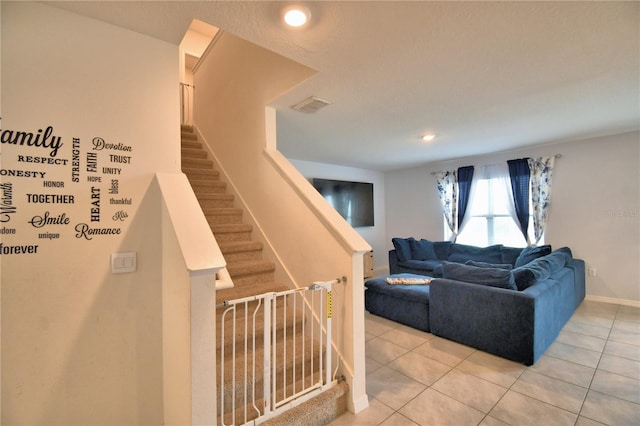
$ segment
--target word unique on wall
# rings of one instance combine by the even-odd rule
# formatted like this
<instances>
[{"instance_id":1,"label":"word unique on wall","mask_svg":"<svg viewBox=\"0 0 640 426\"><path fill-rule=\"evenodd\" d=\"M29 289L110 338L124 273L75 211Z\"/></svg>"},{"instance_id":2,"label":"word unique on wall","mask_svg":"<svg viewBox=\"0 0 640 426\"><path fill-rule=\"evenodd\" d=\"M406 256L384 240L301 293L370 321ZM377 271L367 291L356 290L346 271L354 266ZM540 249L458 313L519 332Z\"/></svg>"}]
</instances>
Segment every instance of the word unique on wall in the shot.
<instances>
[{"instance_id":1,"label":"word unique on wall","mask_svg":"<svg viewBox=\"0 0 640 426\"><path fill-rule=\"evenodd\" d=\"M133 161L133 147L119 142L113 143L101 137L82 138L77 136L67 140L57 135L53 126L49 125L35 130L0 129L0 141L2 145L2 160L0 170L0 237L4 240L0 244L0 255L38 254L47 243L67 238L85 240L121 235L123 223L128 219L127 208L133 204L132 198L121 194L123 179Z\"/></svg>"}]
</instances>

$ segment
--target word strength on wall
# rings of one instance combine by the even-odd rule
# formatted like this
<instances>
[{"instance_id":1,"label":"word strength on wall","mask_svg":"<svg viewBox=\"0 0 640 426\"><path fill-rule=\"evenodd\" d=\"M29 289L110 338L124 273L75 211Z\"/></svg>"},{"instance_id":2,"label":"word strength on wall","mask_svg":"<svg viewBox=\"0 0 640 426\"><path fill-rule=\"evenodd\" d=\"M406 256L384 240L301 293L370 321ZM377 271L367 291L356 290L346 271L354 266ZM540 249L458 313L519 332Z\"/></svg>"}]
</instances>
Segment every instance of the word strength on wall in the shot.
<instances>
[{"instance_id":1,"label":"word strength on wall","mask_svg":"<svg viewBox=\"0 0 640 426\"><path fill-rule=\"evenodd\" d=\"M92 241L121 236L128 217L128 210L135 202L127 192L126 177L135 161L134 150L131 145L102 136L86 136L58 131L52 123L34 123L28 126L7 126L0 117L0 141L2 145L0 176L0 234L3 238L0 248L0 255L35 255L63 240Z\"/></svg>"}]
</instances>

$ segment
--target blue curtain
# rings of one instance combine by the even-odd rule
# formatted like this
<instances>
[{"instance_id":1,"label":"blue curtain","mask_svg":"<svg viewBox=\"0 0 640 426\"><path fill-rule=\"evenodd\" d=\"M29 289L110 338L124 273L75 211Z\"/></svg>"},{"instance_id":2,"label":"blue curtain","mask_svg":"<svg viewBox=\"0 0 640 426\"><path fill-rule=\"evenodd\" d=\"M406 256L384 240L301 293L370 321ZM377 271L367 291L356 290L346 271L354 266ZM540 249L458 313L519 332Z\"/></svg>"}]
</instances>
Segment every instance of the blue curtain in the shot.
<instances>
[{"instance_id":1,"label":"blue curtain","mask_svg":"<svg viewBox=\"0 0 640 426\"><path fill-rule=\"evenodd\" d=\"M471 184L474 172L474 167L472 166L458 168L458 219L457 217L458 232L461 232L461 227L469 202L471 188Z\"/></svg>"},{"instance_id":2,"label":"blue curtain","mask_svg":"<svg viewBox=\"0 0 640 426\"><path fill-rule=\"evenodd\" d=\"M521 231L528 245L530 244L527 230L529 225L529 197L530 169L527 158L507 161L509 169L510 179L516 214Z\"/></svg>"}]
</instances>

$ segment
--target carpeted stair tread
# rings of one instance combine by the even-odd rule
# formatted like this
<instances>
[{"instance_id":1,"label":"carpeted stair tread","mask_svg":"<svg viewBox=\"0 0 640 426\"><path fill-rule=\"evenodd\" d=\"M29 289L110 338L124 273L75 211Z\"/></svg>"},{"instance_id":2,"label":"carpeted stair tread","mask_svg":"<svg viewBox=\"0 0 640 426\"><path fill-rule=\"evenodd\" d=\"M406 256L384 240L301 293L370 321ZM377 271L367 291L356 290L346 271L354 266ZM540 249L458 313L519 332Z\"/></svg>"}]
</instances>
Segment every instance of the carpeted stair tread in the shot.
<instances>
[{"instance_id":1,"label":"carpeted stair tread","mask_svg":"<svg viewBox=\"0 0 640 426\"><path fill-rule=\"evenodd\" d=\"M211 225L212 231L218 243L229 241L244 241L252 239L251 238L253 226L249 224L242 223L238 224Z\"/></svg>"},{"instance_id":2,"label":"carpeted stair tread","mask_svg":"<svg viewBox=\"0 0 640 426\"><path fill-rule=\"evenodd\" d=\"M310 347L311 341L306 339L304 349L301 345L288 353L285 360L283 350L278 353L275 364L275 372L277 392L281 399L284 395L291 396L296 391L300 391L305 385L310 386L320 379L319 363L320 355L318 349ZM252 385L256 385L256 396L260 398L263 396L263 376L262 365L264 361L264 353L262 349L256 349L256 356L255 377L254 372L253 360L250 356L246 361L246 370L244 357L236 352L236 356L233 360L225 357L224 365L226 369L224 380L221 380L219 370L221 361L218 365L218 383L223 384L225 396L225 411L229 411L234 400L233 393L235 388L235 400L236 406L244 404L245 383L249 390ZM282 382L286 379L287 383Z\"/></svg>"},{"instance_id":3,"label":"carpeted stair tread","mask_svg":"<svg viewBox=\"0 0 640 426\"><path fill-rule=\"evenodd\" d=\"M233 194L223 193L205 193L203 194L198 194L197 198L199 202L206 201L232 201L236 198Z\"/></svg>"},{"instance_id":4,"label":"carpeted stair tread","mask_svg":"<svg viewBox=\"0 0 640 426\"><path fill-rule=\"evenodd\" d=\"M185 149L202 150L202 143L201 143L196 140L188 140L182 139L181 144L181 149Z\"/></svg>"},{"instance_id":5,"label":"carpeted stair tread","mask_svg":"<svg viewBox=\"0 0 640 426\"><path fill-rule=\"evenodd\" d=\"M223 253L232 253L240 251L249 250L260 250L263 248L263 244L258 241L248 241L244 242L228 242L220 243L219 245Z\"/></svg>"},{"instance_id":6,"label":"carpeted stair tread","mask_svg":"<svg viewBox=\"0 0 640 426\"><path fill-rule=\"evenodd\" d=\"M250 251L260 251L264 248L262 242L256 241L233 241L229 242L223 242L219 243L219 246L223 255L233 254L245 252Z\"/></svg>"},{"instance_id":7,"label":"carpeted stair tread","mask_svg":"<svg viewBox=\"0 0 640 426\"><path fill-rule=\"evenodd\" d=\"M183 143L183 145L181 149L181 152L182 158L199 159L206 159L208 156L207 152L198 148L197 149L185 147Z\"/></svg>"},{"instance_id":8,"label":"carpeted stair tread","mask_svg":"<svg viewBox=\"0 0 640 426\"><path fill-rule=\"evenodd\" d=\"M190 182L196 196L196 198L201 195L210 194L220 194L226 192L226 183L221 181L210 181L205 184L194 184L192 180Z\"/></svg>"},{"instance_id":9,"label":"carpeted stair tread","mask_svg":"<svg viewBox=\"0 0 640 426\"><path fill-rule=\"evenodd\" d=\"M197 195L197 198L202 209L211 208L221 208L234 207L234 202L235 198L234 195L225 193L202 193Z\"/></svg>"},{"instance_id":10,"label":"carpeted stair tread","mask_svg":"<svg viewBox=\"0 0 640 426\"><path fill-rule=\"evenodd\" d=\"M232 207L230 208L226 207L228 208L210 208L204 211L205 216L215 216L234 215L243 214L243 209L239 208Z\"/></svg>"},{"instance_id":11,"label":"carpeted stair tread","mask_svg":"<svg viewBox=\"0 0 640 426\"><path fill-rule=\"evenodd\" d=\"M184 158L183 157L182 162L183 167L190 168L213 168L213 162L212 160L204 159L198 159Z\"/></svg>"},{"instance_id":12,"label":"carpeted stair tread","mask_svg":"<svg viewBox=\"0 0 640 426\"><path fill-rule=\"evenodd\" d=\"M201 188L204 189L211 187L215 187L220 188L224 190L227 188L227 183L221 180L208 178L203 178L199 176L195 176L188 179L195 191Z\"/></svg>"},{"instance_id":13,"label":"carpeted stair tread","mask_svg":"<svg viewBox=\"0 0 640 426\"><path fill-rule=\"evenodd\" d=\"M260 424L271 426L324 426L329 424L343 414L347 412L347 398L349 387L346 381L340 381L322 393L280 415L279 415ZM258 417L258 414L254 408L252 402L243 407L239 407L236 404L235 423L233 414L229 411L225 411L224 416L224 424L228 425L235 424L241 424L245 423L244 410L246 406L247 414L246 420L248 422ZM261 410L264 405L264 401L261 397L256 399L255 406ZM221 425L219 417L217 423ZM287 389L289 394L290 389Z\"/></svg>"},{"instance_id":14,"label":"carpeted stair tread","mask_svg":"<svg viewBox=\"0 0 640 426\"><path fill-rule=\"evenodd\" d=\"M262 425L269 426L323 426L328 424L347 411L347 398L349 387L346 381L341 381L329 389L315 397L279 415L262 423Z\"/></svg>"},{"instance_id":15,"label":"carpeted stair tread","mask_svg":"<svg viewBox=\"0 0 640 426\"><path fill-rule=\"evenodd\" d=\"M199 179L202 180L212 179L217 180L219 179L220 172L212 168L191 168L183 167L182 170L184 174L197 180Z\"/></svg>"},{"instance_id":16,"label":"carpeted stair tread","mask_svg":"<svg viewBox=\"0 0 640 426\"><path fill-rule=\"evenodd\" d=\"M204 215L208 222L210 226L212 225L229 224L242 223L243 210L234 208L217 208L213 209L203 209Z\"/></svg>"},{"instance_id":17,"label":"carpeted stair tread","mask_svg":"<svg viewBox=\"0 0 640 426\"><path fill-rule=\"evenodd\" d=\"M254 274L268 272L275 272L275 263L268 261L247 261L243 262L232 263L227 265L227 269L229 273L232 278L237 277L244 275Z\"/></svg>"}]
</instances>

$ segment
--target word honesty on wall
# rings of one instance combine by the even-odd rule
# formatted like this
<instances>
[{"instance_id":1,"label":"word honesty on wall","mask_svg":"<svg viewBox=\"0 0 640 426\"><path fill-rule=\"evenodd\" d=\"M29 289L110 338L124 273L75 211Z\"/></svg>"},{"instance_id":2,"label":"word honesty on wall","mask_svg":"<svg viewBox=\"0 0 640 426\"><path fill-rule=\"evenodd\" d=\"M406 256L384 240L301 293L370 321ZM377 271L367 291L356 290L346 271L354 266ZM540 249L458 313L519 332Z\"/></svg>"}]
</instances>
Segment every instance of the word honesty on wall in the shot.
<instances>
[{"instance_id":1,"label":"word honesty on wall","mask_svg":"<svg viewBox=\"0 0 640 426\"><path fill-rule=\"evenodd\" d=\"M58 134L52 124L25 129L0 129L0 141L2 145L2 166L0 170L0 235L4 239L0 246L0 255L26 255L40 253L46 244L52 244L65 238L90 241L122 235L122 228L128 218L128 208L133 205L133 199L127 193L123 181L135 160L132 146L119 142L110 141L100 136L66 138Z\"/></svg>"}]
</instances>

